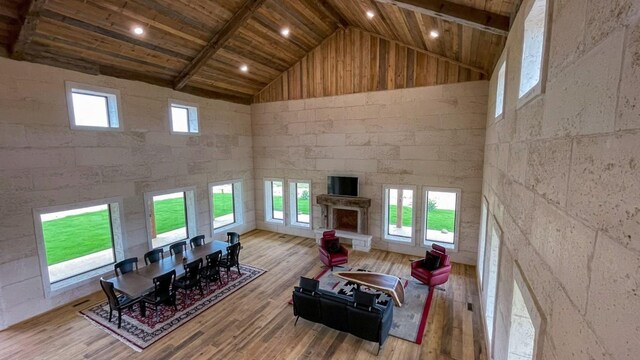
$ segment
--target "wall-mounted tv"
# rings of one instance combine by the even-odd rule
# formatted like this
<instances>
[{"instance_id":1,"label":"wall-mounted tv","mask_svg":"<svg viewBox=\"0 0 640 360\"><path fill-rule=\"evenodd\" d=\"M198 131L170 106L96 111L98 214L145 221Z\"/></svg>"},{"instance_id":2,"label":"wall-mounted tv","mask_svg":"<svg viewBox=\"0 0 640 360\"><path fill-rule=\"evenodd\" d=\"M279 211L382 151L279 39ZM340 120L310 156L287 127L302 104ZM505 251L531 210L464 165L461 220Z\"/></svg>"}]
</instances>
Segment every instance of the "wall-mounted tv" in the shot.
<instances>
[{"instance_id":1,"label":"wall-mounted tv","mask_svg":"<svg viewBox=\"0 0 640 360\"><path fill-rule=\"evenodd\" d=\"M358 196L358 177L329 176L328 177L328 194L332 195L351 196Z\"/></svg>"}]
</instances>

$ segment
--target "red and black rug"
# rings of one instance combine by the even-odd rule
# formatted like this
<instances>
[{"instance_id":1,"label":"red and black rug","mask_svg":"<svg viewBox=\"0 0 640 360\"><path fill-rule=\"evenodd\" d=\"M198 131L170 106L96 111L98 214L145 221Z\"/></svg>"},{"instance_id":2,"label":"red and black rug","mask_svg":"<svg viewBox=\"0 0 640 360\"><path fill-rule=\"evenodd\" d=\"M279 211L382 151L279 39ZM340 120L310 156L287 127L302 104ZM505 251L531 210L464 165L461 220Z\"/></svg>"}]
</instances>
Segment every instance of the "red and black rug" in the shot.
<instances>
[{"instance_id":1,"label":"red and black rug","mask_svg":"<svg viewBox=\"0 0 640 360\"><path fill-rule=\"evenodd\" d=\"M240 265L242 274L238 274L237 270L231 269L229 281L225 282L226 276L223 270L223 284L217 283L211 285L208 290L204 286L204 296L197 290L188 292L187 298L183 299L184 291L177 292L177 311L171 306L160 306L157 319L154 309L147 306L146 317L141 317L138 305L131 310L124 310L122 314L122 324L119 330L117 326L117 312L114 312L111 322L108 321L109 315L109 307L106 301L80 311L81 315L100 328L104 330L137 351L141 351L225 298L265 273L265 270L248 265Z\"/></svg>"}]
</instances>

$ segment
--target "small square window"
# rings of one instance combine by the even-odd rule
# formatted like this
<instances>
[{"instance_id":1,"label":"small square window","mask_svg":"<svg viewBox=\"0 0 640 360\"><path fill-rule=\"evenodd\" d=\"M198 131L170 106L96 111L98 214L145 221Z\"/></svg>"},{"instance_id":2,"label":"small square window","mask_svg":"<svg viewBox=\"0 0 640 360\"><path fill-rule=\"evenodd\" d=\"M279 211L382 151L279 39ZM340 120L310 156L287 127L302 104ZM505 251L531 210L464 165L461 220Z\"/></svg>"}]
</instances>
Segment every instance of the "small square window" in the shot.
<instances>
[{"instance_id":1,"label":"small square window","mask_svg":"<svg viewBox=\"0 0 640 360\"><path fill-rule=\"evenodd\" d=\"M198 115L197 105L187 104L182 102L170 101L170 124L172 133L181 134L196 134L199 132Z\"/></svg>"},{"instance_id":2,"label":"small square window","mask_svg":"<svg viewBox=\"0 0 640 360\"><path fill-rule=\"evenodd\" d=\"M121 124L118 107L119 94L118 90L97 87L67 82L66 86L68 107L71 129L87 129L100 130L121 129Z\"/></svg>"}]
</instances>

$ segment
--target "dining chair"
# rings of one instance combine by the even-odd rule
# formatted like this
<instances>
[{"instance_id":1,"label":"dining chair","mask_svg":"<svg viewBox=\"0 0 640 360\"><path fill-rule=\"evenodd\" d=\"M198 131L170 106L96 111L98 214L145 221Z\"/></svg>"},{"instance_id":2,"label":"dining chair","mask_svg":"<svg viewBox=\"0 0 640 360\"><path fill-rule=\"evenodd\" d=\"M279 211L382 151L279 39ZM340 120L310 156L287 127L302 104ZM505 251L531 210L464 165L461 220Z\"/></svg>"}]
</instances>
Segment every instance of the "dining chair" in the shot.
<instances>
[{"instance_id":1,"label":"dining chair","mask_svg":"<svg viewBox=\"0 0 640 360\"><path fill-rule=\"evenodd\" d=\"M118 276L119 276L130 272L136 270L138 270L138 259L137 257L133 257L121 261L114 264L114 271L117 277Z\"/></svg>"},{"instance_id":2,"label":"dining chair","mask_svg":"<svg viewBox=\"0 0 640 360\"><path fill-rule=\"evenodd\" d=\"M181 254L185 251L186 251L187 246L186 241L182 241L174 243L170 247L170 252L171 256L179 254Z\"/></svg>"},{"instance_id":3,"label":"dining chair","mask_svg":"<svg viewBox=\"0 0 640 360\"><path fill-rule=\"evenodd\" d=\"M228 241L229 245L232 245L239 242L240 240L240 234L239 234L236 232L227 232L227 243Z\"/></svg>"},{"instance_id":4,"label":"dining chair","mask_svg":"<svg viewBox=\"0 0 640 360\"><path fill-rule=\"evenodd\" d=\"M227 247L227 253L226 257L222 258L220 262L220 267L226 268L227 276L227 282L229 279L229 272L231 267L237 267L238 273L242 275L239 264L239 255L241 247L241 243L239 242L234 244Z\"/></svg>"},{"instance_id":5,"label":"dining chair","mask_svg":"<svg viewBox=\"0 0 640 360\"><path fill-rule=\"evenodd\" d=\"M154 249L144 254L145 265L147 265L158 262L164 258L163 253L164 253L162 248L157 248L159 249Z\"/></svg>"},{"instance_id":6,"label":"dining chair","mask_svg":"<svg viewBox=\"0 0 640 360\"><path fill-rule=\"evenodd\" d=\"M220 261L222 257L222 252L223 251L219 250L207 255L206 256L206 265L203 269L202 273L205 281L207 285L207 291L211 282L218 280L222 286L222 282L220 274Z\"/></svg>"},{"instance_id":7,"label":"dining chair","mask_svg":"<svg viewBox=\"0 0 640 360\"><path fill-rule=\"evenodd\" d=\"M198 235L198 236L191 238L189 242L190 243L190 247L193 248L200 246L203 246L205 242L205 235Z\"/></svg>"},{"instance_id":8,"label":"dining chair","mask_svg":"<svg viewBox=\"0 0 640 360\"><path fill-rule=\"evenodd\" d=\"M186 306L188 291L193 289L197 287L202 295L204 295L201 278L201 273L203 262L202 258L198 258L198 259L184 265L185 273L182 277L179 278L174 281L174 286L176 290L180 289L184 291L183 305Z\"/></svg>"},{"instance_id":9,"label":"dining chair","mask_svg":"<svg viewBox=\"0 0 640 360\"><path fill-rule=\"evenodd\" d=\"M171 271L153 278L154 290L152 293L147 294L142 297L142 301L146 304L152 305L154 308L156 320L157 322L159 319L159 312L158 310L160 305L172 305L177 312L176 297L176 292L173 284L174 284L176 273L175 269Z\"/></svg>"},{"instance_id":10,"label":"dining chair","mask_svg":"<svg viewBox=\"0 0 640 360\"><path fill-rule=\"evenodd\" d=\"M132 299L123 294L118 296L115 292L113 283L112 283L101 278L100 281L100 285L107 297L109 308L109 322L111 321L114 310L118 312L118 328L121 328L122 310L126 308L132 308L133 305L138 304L142 307L144 305L140 304L141 298Z\"/></svg>"}]
</instances>

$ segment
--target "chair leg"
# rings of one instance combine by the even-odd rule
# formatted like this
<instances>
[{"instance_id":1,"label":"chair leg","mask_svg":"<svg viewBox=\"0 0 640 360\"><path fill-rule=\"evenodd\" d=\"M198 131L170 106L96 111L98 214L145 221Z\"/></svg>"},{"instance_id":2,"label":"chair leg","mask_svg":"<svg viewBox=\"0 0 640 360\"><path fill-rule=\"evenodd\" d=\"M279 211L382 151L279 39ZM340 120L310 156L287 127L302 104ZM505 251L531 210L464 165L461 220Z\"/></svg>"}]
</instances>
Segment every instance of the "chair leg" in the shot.
<instances>
[{"instance_id":1,"label":"chair leg","mask_svg":"<svg viewBox=\"0 0 640 360\"><path fill-rule=\"evenodd\" d=\"M110 307L109 314L109 322L110 322L112 318L113 311Z\"/></svg>"},{"instance_id":2,"label":"chair leg","mask_svg":"<svg viewBox=\"0 0 640 360\"><path fill-rule=\"evenodd\" d=\"M237 265L237 269L240 276L242 275L240 268L239 263Z\"/></svg>"},{"instance_id":3,"label":"chair leg","mask_svg":"<svg viewBox=\"0 0 640 360\"><path fill-rule=\"evenodd\" d=\"M122 328L121 327L121 325L122 313L120 309L118 309L118 329Z\"/></svg>"},{"instance_id":4,"label":"chair leg","mask_svg":"<svg viewBox=\"0 0 640 360\"><path fill-rule=\"evenodd\" d=\"M296 326L299 319L299 316L297 316L295 321L294 324L294 328Z\"/></svg>"}]
</instances>

